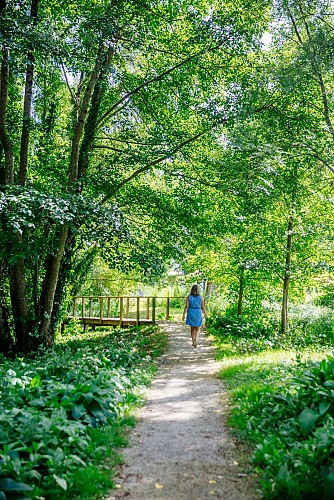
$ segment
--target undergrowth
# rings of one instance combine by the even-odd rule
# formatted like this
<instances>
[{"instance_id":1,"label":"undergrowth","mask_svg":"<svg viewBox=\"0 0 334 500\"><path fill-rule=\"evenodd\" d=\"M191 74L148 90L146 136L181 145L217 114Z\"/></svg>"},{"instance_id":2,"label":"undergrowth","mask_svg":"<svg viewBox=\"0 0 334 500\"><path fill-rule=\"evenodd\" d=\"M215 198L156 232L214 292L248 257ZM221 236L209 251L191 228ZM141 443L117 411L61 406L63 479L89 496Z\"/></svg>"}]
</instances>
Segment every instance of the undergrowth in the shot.
<instances>
[{"instance_id":1,"label":"undergrowth","mask_svg":"<svg viewBox=\"0 0 334 500\"><path fill-rule=\"evenodd\" d=\"M334 359L329 353L331 328L322 334L309 328L307 337L302 341L300 334L292 331L279 345L275 329L272 336L267 331L256 336L256 325L247 326L246 322L241 325L223 326L223 332L216 325L211 329L209 321L209 333L214 335L223 367L220 374L227 387L232 407L229 417L229 423L240 436L252 444L254 464L259 475L263 496L268 499L311 500L330 499L334 498ZM264 336L267 343L261 340Z\"/></svg>"},{"instance_id":2,"label":"undergrowth","mask_svg":"<svg viewBox=\"0 0 334 500\"><path fill-rule=\"evenodd\" d=\"M113 485L110 468L118 460L114 448L125 443L121 427L134 422L128 417L130 410L141 402L141 388L150 381L155 369L154 358L161 354L166 346L166 334L153 326L123 330L104 331L85 334L70 334L59 338L53 350L41 350L34 358L0 359L0 388L1 392L0 413L0 499L29 498L95 498L98 492L105 491ZM107 469L103 463L108 456Z\"/></svg>"},{"instance_id":3,"label":"undergrowth","mask_svg":"<svg viewBox=\"0 0 334 500\"><path fill-rule=\"evenodd\" d=\"M289 331L283 334L280 331L280 326L278 321L271 317L262 316L262 317L250 319L236 316L223 316L216 314L207 319L207 328L215 337L219 350L221 356L229 356L239 354L251 354L257 352L280 349L309 350L316 350L326 348L330 348L334 342L334 333L332 315L327 314L320 317L313 317L309 318L305 317L295 318L291 320Z\"/></svg>"}]
</instances>

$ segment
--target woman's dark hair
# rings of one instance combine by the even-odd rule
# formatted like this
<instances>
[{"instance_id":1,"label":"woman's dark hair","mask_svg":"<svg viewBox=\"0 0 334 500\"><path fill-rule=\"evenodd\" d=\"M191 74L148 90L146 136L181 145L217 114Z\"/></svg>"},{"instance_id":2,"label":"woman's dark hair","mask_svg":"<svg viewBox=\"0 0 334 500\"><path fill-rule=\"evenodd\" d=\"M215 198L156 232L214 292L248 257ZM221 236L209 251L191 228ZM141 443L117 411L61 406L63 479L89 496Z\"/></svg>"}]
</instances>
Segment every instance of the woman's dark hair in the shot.
<instances>
[{"instance_id":1,"label":"woman's dark hair","mask_svg":"<svg viewBox=\"0 0 334 500\"><path fill-rule=\"evenodd\" d=\"M196 296L200 295L199 294L198 286L196 284L192 286L191 290L190 295Z\"/></svg>"}]
</instances>

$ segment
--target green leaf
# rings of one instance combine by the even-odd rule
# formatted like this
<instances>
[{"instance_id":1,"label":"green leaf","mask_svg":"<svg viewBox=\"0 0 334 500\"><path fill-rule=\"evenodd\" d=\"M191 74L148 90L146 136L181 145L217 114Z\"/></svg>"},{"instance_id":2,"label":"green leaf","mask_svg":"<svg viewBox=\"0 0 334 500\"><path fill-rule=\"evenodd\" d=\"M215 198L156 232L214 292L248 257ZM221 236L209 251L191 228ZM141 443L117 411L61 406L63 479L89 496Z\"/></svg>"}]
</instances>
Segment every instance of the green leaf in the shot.
<instances>
[{"instance_id":1,"label":"green leaf","mask_svg":"<svg viewBox=\"0 0 334 500\"><path fill-rule=\"evenodd\" d=\"M32 406L43 407L43 408L45 407L45 403L46 403L44 399L40 398L36 398L38 399L31 400L28 404Z\"/></svg>"},{"instance_id":2,"label":"green leaf","mask_svg":"<svg viewBox=\"0 0 334 500\"><path fill-rule=\"evenodd\" d=\"M36 376L32 378L30 385L31 388L38 387L42 385L41 382L40 376L38 375L36 375Z\"/></svg>"},{"instance_id":3,"label":"green leaf","mask_svg":"<svg viewBox=\"0 0 334 500\"><path fill-rule=\"evenodd\" d=\"M27 484L23 483L16 482L16 481L10 478L2 478L4 479L0 479L0 490L7 491L31 491L32 487Z\"/></svg>"},{"instance_id":4,"label":"green leaf","mask_svg":"<svg viewBox=\"0 0 334 500\"><path fill-rule=\"evenodd\" d=\"M321 416L325 415L330 408L331 407L331 403L327 403L323 401L319 403L319 412L320 416Z\"/></svg>"},{"instance_id":5,"label":"green leaf","mask_svg":"<svg viewBox=\"0 0 334 500\"><path fill-rule=\"evenodd\" d=\"M100 409L93 409L92 412L93 415L99 420L104 423L107 423L107 419L106 415L104 411Z\"/></svg>"},{"instance_id":6,"label":"green leaf","mask_svg":"<svg viewBox=\"0 0 334 500\"><path fill-rule=\"evenodd\" d=\"M301 413L299 417L299 420L301 431L305 436L309 434L318 418L320 417L319 413L309 408L305 408Z\"/></svg>"},{"instance_id":7,"label":"green leaf","mask_svg":"<svg viewBox=\"0 0 334 500\"><path fill-rule=\"evenodd\" d=\"M67 489L67 484L66 480L54 474L53 477L58 485L64 490L66 491Z\"/></svg>"},{"instance_id":8,"label":"green leaf","mask_svg":"<svg viewBox=\"0 0 334 500\"><path fill-rule=\"evenodd\" d=\"M83 404L78 404L80 405L75 405L72 409L72 414L73 418L77 420L81 418L86 412L85 408Z\"/></svg>"}]
</instances>

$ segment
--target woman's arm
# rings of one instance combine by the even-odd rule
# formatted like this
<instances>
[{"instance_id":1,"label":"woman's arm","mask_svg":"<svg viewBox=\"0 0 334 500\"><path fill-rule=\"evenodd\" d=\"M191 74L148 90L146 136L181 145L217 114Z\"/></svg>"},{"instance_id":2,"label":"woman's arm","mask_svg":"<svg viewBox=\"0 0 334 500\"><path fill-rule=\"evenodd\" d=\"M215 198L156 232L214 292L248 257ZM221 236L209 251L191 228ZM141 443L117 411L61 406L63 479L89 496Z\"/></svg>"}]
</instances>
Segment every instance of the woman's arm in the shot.
<instances>
[{"instance_id":1,"label":"woman's arm","mask_svg":"<svg viewBox=\"0 0 334 500\"><path fill-rule=\"evenodd\" d=\"M189 307L189 303L188 298L186 300L186 304L184 310L182 320L184 321Z\"/></svg>"},{"instance_id":2,"label":"woman's arm","mask_svg":"<svg viewBox=\"0 0 334 500\"><path fill-rule=\"evenodd\" d=\"M204 300L202 296L201 301L201 306L202 312L204 317L206 317L206 313Z\"/></svg>"}]
</instances>

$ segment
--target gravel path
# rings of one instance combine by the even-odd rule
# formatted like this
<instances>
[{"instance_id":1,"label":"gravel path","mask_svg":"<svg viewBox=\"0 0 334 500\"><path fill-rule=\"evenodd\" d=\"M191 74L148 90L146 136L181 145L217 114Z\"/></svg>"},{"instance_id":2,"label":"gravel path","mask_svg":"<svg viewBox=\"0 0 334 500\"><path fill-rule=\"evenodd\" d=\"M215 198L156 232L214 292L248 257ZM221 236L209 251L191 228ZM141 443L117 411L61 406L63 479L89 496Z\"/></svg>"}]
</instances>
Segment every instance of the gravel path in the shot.
<instances>
[{"instance_id":1,"label":"gravel path","mask_svg":"<svg viewBox=\"0 0 334 500\"><path fill-rule=\"evenodd\" d=\"M118 489L114 490L108 500L123 498L138 500L168 499L173 500L202 500L215 498L229 500L251 500L260 498L255 492L254 478L237 462L238 451L231 436L224 425L222 398L224 386L215 376L220 364L214 361L214 350L205 336L201 333L197 349L192 348L189 330L183 323L165 323L161 325L169 334L169 348L160 361L161 366L152 388L148 392L146 406L140 410L138 424L135 430L130 432L130 444L123 452L124 464L120 467L116 480Z\"/></svg>"}]
</instances>

